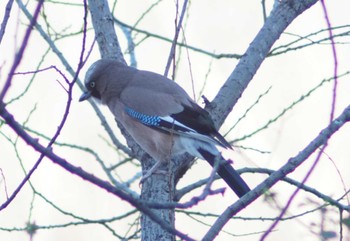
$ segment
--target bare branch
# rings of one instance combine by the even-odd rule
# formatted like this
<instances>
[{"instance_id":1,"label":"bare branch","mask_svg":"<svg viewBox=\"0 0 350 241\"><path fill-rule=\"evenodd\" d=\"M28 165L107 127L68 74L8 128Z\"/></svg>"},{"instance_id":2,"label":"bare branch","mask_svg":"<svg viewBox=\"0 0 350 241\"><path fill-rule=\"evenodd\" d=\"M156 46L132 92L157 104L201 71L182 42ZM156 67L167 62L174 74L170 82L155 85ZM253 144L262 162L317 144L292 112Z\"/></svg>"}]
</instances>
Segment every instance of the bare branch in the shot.
<instances>
[{"instance_id":1,"label":"bare branch","mask_svg":"<svg viewBox=\"0 0 350 241\"><path fill-rule=\"evenodd\" d=\"M5 13L1 24L0 33L0 44L1 44L3 36L4 36L6 29L7 24L10 17L10 14L14 0L9 0L7 4L5 9Z\"/></svg>"},{"instance_id":2,"label":"bare branch","mask_svg":"<svg viewBox=\"0 0 350 241\"><path fill-rule=\"evenodd\" d=\"M204 240L212 240L222 228L230 218L239 212L240 210L248 205L261 195L268 189L281 180L287 175L295 170L299 166L315 151L321 146L325 144L332 135L337 131L346 123L350 120L350 106L348 106L343 112L340 116L333 121L313 140L296 156L289 159L287 163L278 170L273 173L265 180L250 192L243 197L235 203L227 208L224 212L211 228L203 239Z\"/></svg>"},{"instance_id":3,"label":"bare branch","mask_svg":"<svg viewBox=\"0 0 350 241\"><path fill-rule=\"evenodd\" d=\"M86 172L79 167L77 167L67 162L67 161L53 153L52 148L47 148L41 145L37 140L33 138L25 132L21 126L14 118L6 109L0 101L0 115L6 122L27 144L31 146L37 151L44 157L45 156L55 163L71 173L78 176L87 181L126 201L137 208L144 213L163 228L169 232L174 234L180 237L185 240L194 240L186 235L176 230L171 226L168 223L164 222L162 218L156 215L138 199L127 193L122 189L113 186L109 183L98 178L91 174ZM5 208L8 204L0 206L0 211Z\"/></svg>"},{"instance_id":4,"label":"bare branch","mask_svg":"<svg viewBox=\"0 0 350 241\"><path fill-rule=\"evenodd\" d=\"M106 120L105 116L104 116L95 102L91 101L89 101L101 122L102 125L105 129L107 133L115 145L116 146L124 152L132 157L134 156L130 149L121 143L117 138L113 132L112 129ZM67 71L72 75L70 76L75 76L75 72L67 60L64 56L60 51L56 45L51 39L48 35L39 24L34 25L38 31L43 38L48 44L52 50L57 56L65 67ZM18 0L17 3L28 19L32 19L33 16L31 15L25 6L22 1ZM76 83L77 83L80 89L83 89L84 87L83 83L78 79Z\"/></svg>"},{"instance_id":5,"label":"bare branch","mask_svg":"<svg viewBox=\"0 0 350 241\"><path fill-rule=\"evenodd\" d=\"M121 49L115 32L113 20L107 1L89 0L90 12L92 16L92 21L94 28L96 38L102 58L110 58L117 59L120 61L125 63Z\"/></svg>"},{"instance_id":6,"label":"bare branch","mask_svg":"<svg viewBox=\"0 0 350 241\"><path fill-rule=\"evenodd\" d=\"M188 0L184 0L180 17L178 24L175 20L175 24L177 24L176 28L175 29L175 35L173 39L173 41L168 59L165 70L164 75L164 76L168 76L168 74L170 67L171 63L174 59L175 55L176 45L180 31L182 26L183 18L184 18L187 7ZM178 0L177 3L178 5ZM174 79L174 76L173 77Z\"/></svg>"},{"instance_id":7,"label":"bare branch","mask_svg":"<svg viewBox=\"0 0 350 241\"><path fill-rule=\"evenodd\" d=\"M304 0L302 1L281 1L273 10L263 26L241 59L234 70L221 88L219 92L207 109L210 111L214 120L219 127L222 124L252 79L254 75L268 54L272 46L291 22L298 16L318 1L316 0Z\"/></svg>"},{"instance_id":8,"label":"bare branch","mask_svg":"<svg viewBox=\"0 0 350 241\"><path fill-rule=\"evenodd\" d=\"M13 63L12 65L6 81L2 90L0 94L0 101L4 101L3 100L7 92L11 85L12 79L15 72L22 59L23 55L28 43L29 39L30 36L35 25L40 12L40 10L44 1L43 0L39 0L35 10L34 13L33 17L30 19L30 23L27 29L20 48L17 53Z\"/></svg>"}]
</instances>

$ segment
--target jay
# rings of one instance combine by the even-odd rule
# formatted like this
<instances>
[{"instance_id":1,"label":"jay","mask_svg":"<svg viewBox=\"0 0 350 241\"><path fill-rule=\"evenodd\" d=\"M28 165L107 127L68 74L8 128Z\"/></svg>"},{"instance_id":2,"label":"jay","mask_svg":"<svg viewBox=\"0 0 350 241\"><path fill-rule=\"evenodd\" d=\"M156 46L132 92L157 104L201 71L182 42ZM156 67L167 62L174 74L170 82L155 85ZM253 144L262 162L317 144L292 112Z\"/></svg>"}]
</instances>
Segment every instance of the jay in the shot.
<instances>
[{"instance_id":1,"label":"jay","mask_svg":"<svg viewBox=\"0 0 350 241\"><path fill-rule=\"evenodd\" d=\"M139 70L131 67L112 59L101 59L90 66L85 77L85 84L86 90L78 101L84 101L92 96L108 106L113 115L140 146L145 151L156 160L156 164L143 176L142 181L150 176L162 162L170 161L171 156L186 153L208 161L213 168L218 160L217 172L237 195L241 197L251 190L231 165L222 156L217 147L232 149L232 147L216 129L208 112L195 103L183 89L173 81L161 75L152 72Z\"/></svg>"}]
</instances>

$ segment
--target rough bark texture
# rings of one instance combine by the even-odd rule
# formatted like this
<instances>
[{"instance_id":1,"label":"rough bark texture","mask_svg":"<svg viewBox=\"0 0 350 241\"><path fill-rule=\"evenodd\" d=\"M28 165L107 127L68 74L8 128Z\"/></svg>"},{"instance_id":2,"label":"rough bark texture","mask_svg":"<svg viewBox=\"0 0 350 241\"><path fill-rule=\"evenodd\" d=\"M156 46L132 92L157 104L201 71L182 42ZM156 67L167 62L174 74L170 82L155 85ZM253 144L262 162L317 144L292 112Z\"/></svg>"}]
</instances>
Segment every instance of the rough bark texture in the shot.
<instances>
[{"instance_id":1,"label":"rough bark texture","mask_svg":"<svg viewBox=\"0 0 350 241\"><path fill-rule=\"evenodd\" d=\"M159 202L165 202L165 203L173 201L174 191L175 186L174 183L174 178L171 171L165 170L171 175L158 174L154 174L149 178L146 181L143 185L141 193L141 199L143 200ZM158 224L154 222L146 215L142 215L141 222L142 229L142 233L141 240L152 240L171 241L175 241L175 236L163 230ZM175 213L174 209L154 209L153 211L166 222L175 227ZM148 157L142 159L143 170L147 170L151 167L147 166L155 163Z\"/></svg>"},{"instance_id":2,"label":"rough bark texture","mask_svg":"<svg viewBox=\"0 0 350 241\"><path fill-rule=\"evenodd\" d=\"M95 35L99 48L100 53L102 58L113 58L125 63L125 62L114 27L114 23L107 1L103 0L100 1L96 0L89 0L89 6L93 27L94 27Z\"/></svg>"}]
</instances>

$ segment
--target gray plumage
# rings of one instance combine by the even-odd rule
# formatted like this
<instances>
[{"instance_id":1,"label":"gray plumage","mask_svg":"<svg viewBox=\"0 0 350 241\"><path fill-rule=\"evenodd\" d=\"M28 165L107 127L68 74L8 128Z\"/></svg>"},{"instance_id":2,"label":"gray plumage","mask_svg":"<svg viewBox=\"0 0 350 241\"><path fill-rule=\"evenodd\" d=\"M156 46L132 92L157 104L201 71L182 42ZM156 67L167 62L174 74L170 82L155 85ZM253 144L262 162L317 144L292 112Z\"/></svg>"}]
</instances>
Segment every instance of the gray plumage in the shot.
<instances>
[{"instance_id":1,"label":"gray plumage","mask_svg":"<svg viewBox=\"0 0 350 241\"><path fill-rule=\"evenodd\" d=\"M81 96L80 101L86 100L91 96L95 97L108 106L110 110L118 121L123 125L126 130L145 151L157 161L156 165L144 175L143 180L151 175L161 162L170 161L171 156L186 153L205 159L213 166L218 157L221 161L218 173L240 197L250 190L250 189L228 162L223 160L216 146L219 145L225 148L231 148L230 144L218 133L208 113L194 102L182 88L173 81L161 75L147 71L138 70L111 59L103 59L94 63L87 71L85 79L86 92Z\"/></svg>"}]
</instances>

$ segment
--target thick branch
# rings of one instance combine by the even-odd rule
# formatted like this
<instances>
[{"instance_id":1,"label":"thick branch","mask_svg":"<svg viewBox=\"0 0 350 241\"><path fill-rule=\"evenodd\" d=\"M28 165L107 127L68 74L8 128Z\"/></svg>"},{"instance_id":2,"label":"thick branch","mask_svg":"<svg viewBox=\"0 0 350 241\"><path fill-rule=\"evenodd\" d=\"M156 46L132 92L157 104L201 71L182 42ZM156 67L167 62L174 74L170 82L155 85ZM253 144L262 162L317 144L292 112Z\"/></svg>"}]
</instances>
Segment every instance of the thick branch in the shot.
<instances>
[{"instance_id":1,"label":"thick branch","mask_svg":"<svg viewBox=\"0 0 350 241\"><path fill-rule=\"evenodd\" d=\"M316 3L318 0L306 0L302 1L298 0L283 0L274 8L264 25L250 45L247 50L239 61L236 67L218 93L208 108L217 126L221 126L224 121L250 82L260 66L268 54L271 48L283 32L296 17Z\"/></svg>"},{"instance_id":2,"label":"thick branch","mask_svg":"<svg viewBox=\"0 0 350 241\"><path fill-rule=\"evenodd\" d=\"M97 42L98 42L99 50L102 58L113 58L125 63L125 62L114 27L114 21L111 14L107 1L93 0L88 0L89 4L91 16Z\"/></svg>"}]
</instances>

